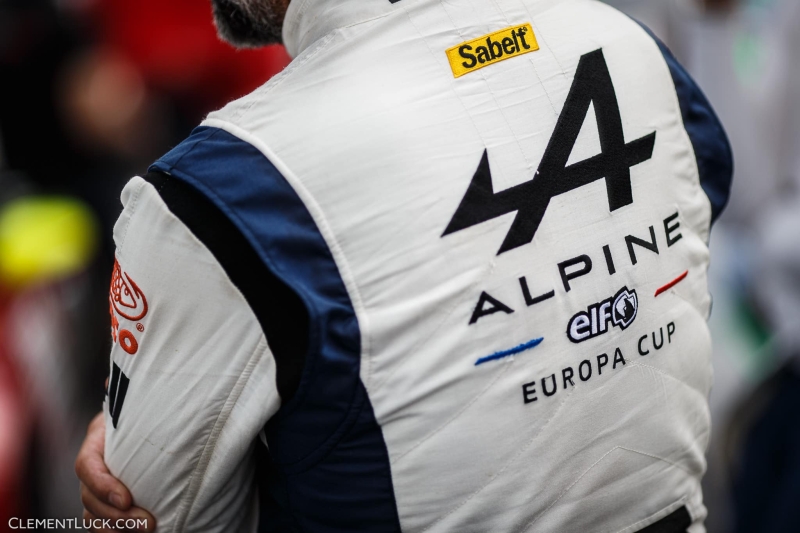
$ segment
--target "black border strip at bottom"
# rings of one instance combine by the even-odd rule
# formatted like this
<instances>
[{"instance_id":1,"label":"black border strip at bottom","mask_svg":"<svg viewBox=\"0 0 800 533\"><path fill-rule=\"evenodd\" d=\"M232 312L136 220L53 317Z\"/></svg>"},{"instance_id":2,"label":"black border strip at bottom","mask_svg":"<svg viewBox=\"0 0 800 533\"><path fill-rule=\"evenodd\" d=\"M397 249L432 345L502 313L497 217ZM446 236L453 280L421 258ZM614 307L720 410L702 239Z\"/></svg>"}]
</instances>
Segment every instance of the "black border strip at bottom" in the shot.
<instances>
[{"instance_id":1,"label":"black border strip at bottom","mask_svg":"<svg viewBox=\"0 0 800 533\"><path fill-rule=\"evenodd\" d=\"M655 523L639 531L638 533L685 533L693 521L685 505L669 515Z\"/></svg>"}]
</instances>

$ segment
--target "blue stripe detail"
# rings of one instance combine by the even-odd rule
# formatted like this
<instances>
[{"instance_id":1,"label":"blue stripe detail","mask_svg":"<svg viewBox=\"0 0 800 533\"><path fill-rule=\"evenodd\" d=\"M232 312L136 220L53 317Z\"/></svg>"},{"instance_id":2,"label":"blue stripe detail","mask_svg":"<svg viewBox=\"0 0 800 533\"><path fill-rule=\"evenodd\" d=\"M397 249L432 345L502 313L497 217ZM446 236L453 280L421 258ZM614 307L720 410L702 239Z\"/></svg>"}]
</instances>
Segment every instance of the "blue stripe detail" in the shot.
<instances>
[{"instance_id":1,"label":"blue stripe detail","mask_svg":"<svg viewBox=\"0 0 800 533\"><path fill-rule=\"evenodd\" d=\"M656 42L669 68L679 100L684 126L692 142L698 166L701 186L711 202L712 212L712 224L721 214L728 202L733 176L733 154L728 138L720 121L708 100L696 83L679 63L667 46L646 26L639 23Z\"/></svg>"},{"instance_id":2,"label":"blue stripe detail","mask_svg":"<svg viewBox=\"0 0 800 533\"><path fill-rule=\"evenodd\" d=\"M267 531L283 531L281 524L293 524L292 529L317 532L400 531L387 448L368 396L359 376L361 354L359 325L349 296L331 253L307 209L292 187L263 154L251 145L222 130L200 126L188 139L150 167L182 180L206 195L239 229L268 268L300 297L309 313L309 349L298 391L267 424L266 432L272 466L265 486L273 503L262 508L262 522Z\"/></svg>"},{"instance_id":3,"label":"blue stripe detail","mask_svg":"<svg viewBox=\"0 0 800 533\"><path fill-rule=\"evenodd\" d=\"M494 354L478 359L474 365L477 366L492 361L501 359L518 354L536 347L545 339L543 337L532 340L510 349L494 353Z\"/></svg>"}]
</instances>

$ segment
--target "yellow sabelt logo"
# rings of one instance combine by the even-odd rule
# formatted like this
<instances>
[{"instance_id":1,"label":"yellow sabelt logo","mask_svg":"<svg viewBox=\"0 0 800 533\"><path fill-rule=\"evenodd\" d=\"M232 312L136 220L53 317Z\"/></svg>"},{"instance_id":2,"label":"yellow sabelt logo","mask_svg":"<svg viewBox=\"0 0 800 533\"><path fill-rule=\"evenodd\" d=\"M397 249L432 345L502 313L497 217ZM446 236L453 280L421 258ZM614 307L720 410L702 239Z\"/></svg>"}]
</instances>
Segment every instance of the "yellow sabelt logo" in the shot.
<instances>
[{"instance_id":1,"label":"yellow sabelt logo","mask_svg":"<svg viewBox=\"0 0 800 533\"><path fill-rule=\"evenodd\" d=\"M446 50L447 55L455 78L506 59L539 50L539 46L530 23L522 25L509 27L461 44Z\"/></svg>"}]
</instances>

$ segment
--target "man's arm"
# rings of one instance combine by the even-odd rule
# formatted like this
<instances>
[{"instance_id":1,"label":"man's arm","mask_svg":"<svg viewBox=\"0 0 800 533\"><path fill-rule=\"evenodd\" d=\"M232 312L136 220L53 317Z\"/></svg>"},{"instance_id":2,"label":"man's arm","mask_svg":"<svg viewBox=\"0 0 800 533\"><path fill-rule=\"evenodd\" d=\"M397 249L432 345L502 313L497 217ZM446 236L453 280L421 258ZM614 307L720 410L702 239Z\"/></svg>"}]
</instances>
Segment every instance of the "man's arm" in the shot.
<instances>
[{"instance_id":1,"label":"man's arm","mask_svg":"<svg viewBox=\"0 0 800 533\"><path fill-rule=\"evenodd\" d=\"M114 230L118 253L110 296L113 343L105 416L105 460L110 472L129 487L136 504L153 512L160 531L229 531L252 530L256 520L252 455L259 431L280 406L279 388L297 380L303 364L286 366L276 382L276 362L264 336L262 307L282 301L280 291L256 268L248 268L247 245L239 233L225 231L229 222L218 212L202 213L202 202L191 202L191 191L174 187L175 180L165 175L148 175L148 182L135 177L123 192L124 210ZM304 346L301 324L287 331L301 330L298 346ZM285 336L277 335L278 345Z\"/></svg>"}]
</instances>

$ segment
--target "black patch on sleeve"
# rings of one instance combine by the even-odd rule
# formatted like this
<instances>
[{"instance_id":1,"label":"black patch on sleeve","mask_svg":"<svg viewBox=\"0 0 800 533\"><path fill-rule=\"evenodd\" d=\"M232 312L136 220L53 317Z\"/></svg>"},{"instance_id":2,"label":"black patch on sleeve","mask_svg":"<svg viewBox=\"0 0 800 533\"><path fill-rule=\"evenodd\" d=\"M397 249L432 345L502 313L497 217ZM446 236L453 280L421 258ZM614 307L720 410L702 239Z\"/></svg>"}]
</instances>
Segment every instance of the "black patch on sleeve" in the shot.
<instances>
[{"instance_id":1,"label":"black patch on sleeve","mask_svg":"<svg viewBox=\"0 0 800 533\"><path fill-rule=\"evenodd\" d=\"M669 515L655 523L639 531L639 533L685 533L691 524L692 520L687 508L683 506Z\"/></svg>"},{"instance_id":2,"label":"black patch on sleeve","mask_svg":"<svg viewBox=\"0 0 800 533\"><path fill-rule=\"evenodd\" d=\"M204 195L183 181L156 171L147 174L144 179L153 185L171 212L206 246L222 267L231 281L242 293L259 322L275 359L277 388L284 405L293 396L299 385L308 348L309 319L307 310L297 294L271 272L236 226Z\"/></svg>"},{"instance_id":3,"label":"black patch on sleeve","mask_svg":"<svg viewBox=\"0 0 800 533\"><path fill-rule=\"evenodd\" d=\"M116 363L113 363L112 374L109 386L108 397L109 407L109 411L112 418L112 424L115 429L117 427L129 385L129 378L124 374Z\"/></svg>"}]
</instances>

